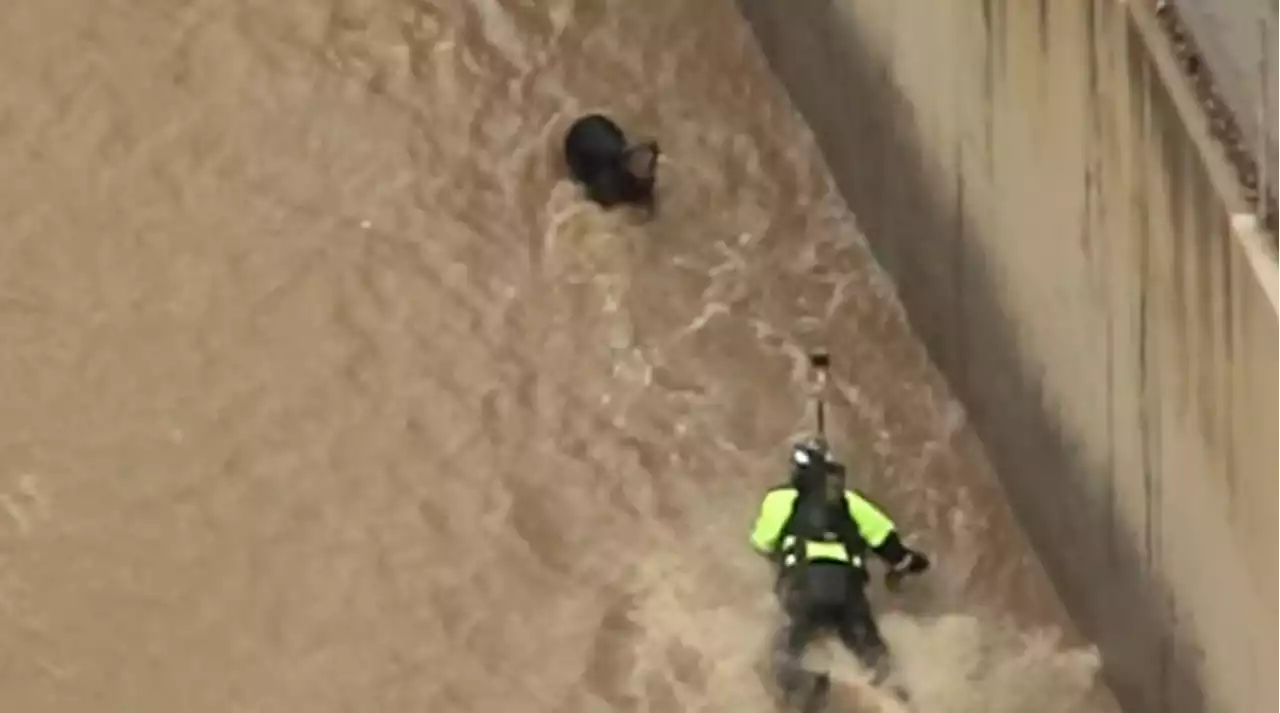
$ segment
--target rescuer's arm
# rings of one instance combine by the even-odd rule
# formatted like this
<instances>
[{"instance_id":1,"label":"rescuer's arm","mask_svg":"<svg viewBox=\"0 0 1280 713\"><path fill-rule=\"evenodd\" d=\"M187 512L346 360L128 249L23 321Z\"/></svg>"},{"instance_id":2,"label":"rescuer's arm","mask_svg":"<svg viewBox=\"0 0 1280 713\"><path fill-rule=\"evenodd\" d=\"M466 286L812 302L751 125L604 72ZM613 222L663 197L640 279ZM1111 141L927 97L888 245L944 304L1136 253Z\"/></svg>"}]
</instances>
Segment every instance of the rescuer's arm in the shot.
<instances>
[{"instance_id":1,"label":"rescuer's arm","mask_svg":"<svg viewBox=\"0 0 1280 713\"><path fill-rule=\"evenodd\" d=\"M764 554L771 555L777 550L784 526L791 513L796 496L796 491L792 489L776 489L768 492L762 502L750 538L753 548Z\"/></svg>"},{"instance_id":2,"label":"rescuer's arm","mask_svg":"<svg viewBox=\"0 0 1280 713\"><path fill-rule=\"evenodd\" d=\"M895 571L910 572L921 572L928 568L929 562L925 556L907 548L902 542L891 519L878 507L856 491L851 490L846 492L849 511L863 538L876 555L889 564Z\"/></svg>"}]
</instances>

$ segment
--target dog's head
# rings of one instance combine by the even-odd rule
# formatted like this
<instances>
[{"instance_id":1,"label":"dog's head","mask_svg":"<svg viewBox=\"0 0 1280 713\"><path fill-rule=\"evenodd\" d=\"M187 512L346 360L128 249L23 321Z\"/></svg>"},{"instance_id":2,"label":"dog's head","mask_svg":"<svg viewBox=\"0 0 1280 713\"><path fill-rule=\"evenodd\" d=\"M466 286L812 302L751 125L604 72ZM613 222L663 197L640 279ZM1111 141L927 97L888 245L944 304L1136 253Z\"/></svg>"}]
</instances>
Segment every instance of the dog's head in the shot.
<instances>
[{"instance_id":1,"label":"dog's head","mask_svg":"<svg viewBox=\"0 0 1280 713\"><path fill-rule=\"evenodd\" d=\"M639 180L650 181L654 179L660 151L657 141L647 141L629 146L624 153L624 164L628 173Z\"/></svg>"}]
</instances>

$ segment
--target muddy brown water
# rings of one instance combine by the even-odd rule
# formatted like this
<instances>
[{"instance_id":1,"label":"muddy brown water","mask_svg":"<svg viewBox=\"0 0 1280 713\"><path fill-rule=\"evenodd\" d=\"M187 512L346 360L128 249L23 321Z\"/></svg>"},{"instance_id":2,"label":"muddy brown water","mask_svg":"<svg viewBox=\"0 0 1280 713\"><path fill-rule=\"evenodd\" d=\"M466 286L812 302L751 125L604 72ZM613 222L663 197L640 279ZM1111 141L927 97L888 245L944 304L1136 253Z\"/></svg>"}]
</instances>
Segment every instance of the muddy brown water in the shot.
<instances>
[{"instance_id":1,"label":"muddy brown water","mask_svg":"<svg viewBox=\"0 0 1280 713\"><path fill-rule=\"evenodd\" d=\"M1095 659L1076 639L1012 519L965 418L909 330L891 285L876 267L803 126L729 1L541 2L10 0L0 10L0 225L0 710L27 713L522 711L772 711L760 673L775 615L768 570L744 541L761 490L781 477L787 440L805 428L803 349L823 345L834 353L833 440L864 486L896 514L909 539L936 555L938 571L899 598L874 594L923 711L1103 711L1090 680ZM587 205L560 172L559 140L572 117L597 109L662 142L661 214L651 222ZM830 653L839 676L857 677L856 666Z\"/></svg>"}]
</instances>

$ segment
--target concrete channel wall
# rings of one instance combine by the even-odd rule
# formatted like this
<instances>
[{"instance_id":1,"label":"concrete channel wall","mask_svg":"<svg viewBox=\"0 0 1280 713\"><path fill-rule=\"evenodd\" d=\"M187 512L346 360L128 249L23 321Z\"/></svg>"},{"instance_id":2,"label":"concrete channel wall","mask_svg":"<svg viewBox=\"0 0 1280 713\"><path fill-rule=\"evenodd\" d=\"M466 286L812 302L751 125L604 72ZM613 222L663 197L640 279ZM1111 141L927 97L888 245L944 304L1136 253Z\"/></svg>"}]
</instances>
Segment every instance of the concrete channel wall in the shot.
<instances>
[{"instance_id":1,"label":"concrete channel wall","mask_svg":"<svg viewBox=\"0 0 1280 713\"><path fill-rule=\"evenodd\" d=\"M1024 524L1080 627L1101 646L1111 687L1129 713L1252 713L1275 710L1277 657L1277 363L1276 265L1263 240L1231 219L1244 205L1145 5L1106 0L971 0L926 3L895 0L739 0L774 68L820 139L828 162L884 266L895 276L914 325L970 411Z\"/></svg>"}]
</instances>

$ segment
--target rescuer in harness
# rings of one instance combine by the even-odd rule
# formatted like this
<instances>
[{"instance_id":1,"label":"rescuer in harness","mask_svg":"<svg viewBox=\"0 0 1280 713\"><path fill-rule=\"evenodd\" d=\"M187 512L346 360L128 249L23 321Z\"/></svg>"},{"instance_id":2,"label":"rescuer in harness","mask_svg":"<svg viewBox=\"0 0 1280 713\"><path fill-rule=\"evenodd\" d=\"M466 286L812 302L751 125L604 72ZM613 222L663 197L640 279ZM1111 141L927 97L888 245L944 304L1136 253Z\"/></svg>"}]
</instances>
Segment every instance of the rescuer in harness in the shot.
<instances>
[{"instance_id":1,"label":"rescuer in harness","mask_svg":"<svg viewBox=\"0 0 1280 713\"><path fill-rule=\"evenodd\" d=\"M793 446L791 481L769 491L764 498L751 536L752 547L776 561L778 568L778 593L788 619L776 641L775 662L777 680L783 696L806 711L821 709L830 687L829 674L805 670L802 660L806 646L824 630L834 630L842 641L873 673L877 684L887 675L887 650L872 614L864 589L868 581L864 559L870 551L889 564L891 580L926 571L930 563L924 555L905 547L887 515L855 490L845 488L844 467L833 458L822 437Z\"/></svg>"}]
</instances>

